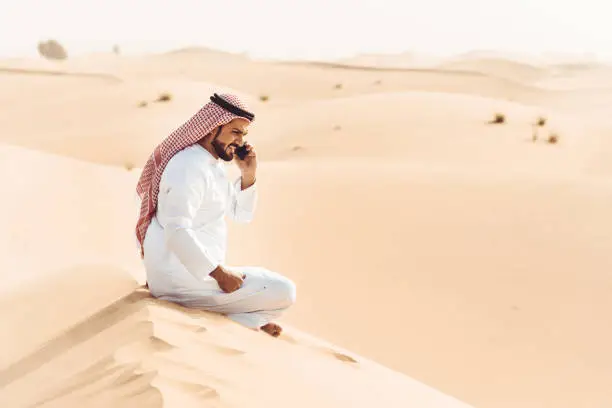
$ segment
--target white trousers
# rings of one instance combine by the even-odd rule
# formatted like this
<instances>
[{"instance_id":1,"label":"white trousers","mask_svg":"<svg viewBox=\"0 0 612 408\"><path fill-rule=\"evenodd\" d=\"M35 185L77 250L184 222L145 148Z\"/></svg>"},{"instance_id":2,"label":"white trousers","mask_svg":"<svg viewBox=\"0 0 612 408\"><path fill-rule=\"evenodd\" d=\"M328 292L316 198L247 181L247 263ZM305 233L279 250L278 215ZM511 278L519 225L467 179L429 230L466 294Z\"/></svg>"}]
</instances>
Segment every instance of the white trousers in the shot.
<instances>
[{"instance_id":1,"label":"white trousers","mask_svg":"<svg viewBox=\"0 0 612 408\"><path fill-rule=\"evenodd\" d=\"M225 315L232 320L249 328L259 328L276 319L296 301L296 288L294 283L289 279L279 274L260 267L227 267L230 269L246 276L243 285L237 290L228 294L221 290L199 289L195 284L193 288L179 288L181 290L165 291L155 294L154 287L150 287L152 295L158 298L177 303L187 307L219 313Z\"/></svg>"}]
</instances>

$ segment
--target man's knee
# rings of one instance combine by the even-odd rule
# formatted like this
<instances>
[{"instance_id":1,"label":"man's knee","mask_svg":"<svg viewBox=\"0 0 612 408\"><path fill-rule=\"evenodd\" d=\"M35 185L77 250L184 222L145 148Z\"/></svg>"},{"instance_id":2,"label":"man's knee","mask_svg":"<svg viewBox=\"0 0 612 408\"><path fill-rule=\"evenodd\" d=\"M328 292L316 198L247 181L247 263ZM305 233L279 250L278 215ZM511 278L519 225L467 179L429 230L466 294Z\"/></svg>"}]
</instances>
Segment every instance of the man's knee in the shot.
<instances>
[{"instance_id":1,"label":"man's knee","mask_svg":"<svg viewBox=\"0 0 612 408\"><path fill-rule=\"evenodd\" d=\"M296 301L296 295L297 289L295 283L286 277L282 277L274 280L270 285L270 289L274 291L274 296L277 300L279 304L279 307L284 308L292 306Z\"/></svg>"},{"instance_id":2,"label":"man's knee","mask_svg":"<svg viewBox=\"0 0 612 408\"><path fill-rule=\"evenodd\" d=\"M287 279L285 284L286 288L285 289L287 300L289 304L287 305L289 306L293 305L296 301L297 290L296 286L294 282L288 279Z\"/></svg>"}]
</instances>

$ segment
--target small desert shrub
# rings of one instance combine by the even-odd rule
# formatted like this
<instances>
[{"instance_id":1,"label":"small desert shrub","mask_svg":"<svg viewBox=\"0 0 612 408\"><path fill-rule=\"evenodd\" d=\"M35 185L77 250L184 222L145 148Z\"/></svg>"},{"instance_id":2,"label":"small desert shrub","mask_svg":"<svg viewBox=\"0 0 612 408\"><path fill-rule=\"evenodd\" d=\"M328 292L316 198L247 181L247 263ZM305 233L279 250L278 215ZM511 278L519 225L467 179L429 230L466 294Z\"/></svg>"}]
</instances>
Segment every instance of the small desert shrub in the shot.
<instances>
[{"instance_id":1,"label":"small desert shrub","mask_svg":"<svg viewBox=\"0 0 612 408\"><path fill-rule=\"evenodd\" d=\"M139 101L138 107L142 107L140 108L148 106L148 102L146 101L141 101L140 103Z\"/></svg>"},{"instance_id":2,"label":"small desert shrub","mask_svg":"<svg viewBox=\"0 0 612 408\"><path fill-rule=\"evenodd\" d=\"M545 126L547 121L545 117L539 117L537 120L537 126L541 126L539 127Z\"/></svg>"},{"instance_id":3,"label":"small desert shrub","mask_svg":"<svg viewBox=\"0 0 612 408\"><path fill-rule=\"evenodd\" d=\"M128 162L124 164L124 168L129 171L131 171L135 168L134 167L133 163L129 162Z\"/></svg>"},{"instance_id":4,"label":"small desert shrub","mask_svg":"<svg viewBox=\"0 0 612 408\"><path fill-rule=\"evenodd\" d=\"M505 123L506 119L505 115L501 113L496 113L494 117L489 123L494 124L501 124Z\"/></svg>"},{"instance_id":5,"label":"small desert shrub","mask_svg":"<svg viewBox=\"0 0 612 408\"><path fill-rule=\"evenodd\" d=\"M532 142L536 142L538 138L538 130L537 126L533 126L532 133Z\"/></svg>"},{"instance_id":6,"label":"small desert shrub","mask_svg":"<svg viewBox=\"0 0 612 408\"><path fill-rule=\"evenodd\" d=\"M42 56L47 59L54 60L64 60L68 57L66 49L58 42L55 40L51 40L44 42L39 42L37 47L38 53Z\"/></svg>"},{"instance_id":7,"label":"small desert shrub","mask_svg":"<svg viewBox=\"0 0 612 408\"><path fill-rule=\"evenodd\" d=\"M173 99L171 94L166 92L159 95L158 99L155 101L160 102L167 102Z\"/></svg>"},{"instance_id":8,"label":"small desert shrub","mask_svg":"<svg viewBox=\"0 0 612 408\"><path fill-rule=\"evenodd\" d=\"M335 85L335 89L339 89L338 90L343 88L343 85L340 83L339 83Z\"/></svg>"},{"instance_id":9,"label":"small desert shrub","mask_svg":"<svg viewBox=\"0 0 612 408\"><path fill-rule=\"evenodd\" d=\"M559 139L559 136L555 133L551 133L548 138L547 141L549 144L554 144L558 143Z\"/></svg>"},{"instance_id":10,"label":"small desert shrub","mask_svg":"<svg viewBox=\"0 0 612 408\"><path fill-rule=\"evenodd\" d=\"M259 101L266 102L269 100L269 96L267 95L261 95L259 99L261 100Z\"/></svg>"},{"instance_id":11,"label":"small desert shrub","mask_svg":"<svg viewBox=\"0 0 612 408\"><path fill-rule=\"evenodd\" d=\"M337 126L334 126L333 130L336 131L340 131L342 129L340 125L335 125Z\"/></svg>"}]
</instances>

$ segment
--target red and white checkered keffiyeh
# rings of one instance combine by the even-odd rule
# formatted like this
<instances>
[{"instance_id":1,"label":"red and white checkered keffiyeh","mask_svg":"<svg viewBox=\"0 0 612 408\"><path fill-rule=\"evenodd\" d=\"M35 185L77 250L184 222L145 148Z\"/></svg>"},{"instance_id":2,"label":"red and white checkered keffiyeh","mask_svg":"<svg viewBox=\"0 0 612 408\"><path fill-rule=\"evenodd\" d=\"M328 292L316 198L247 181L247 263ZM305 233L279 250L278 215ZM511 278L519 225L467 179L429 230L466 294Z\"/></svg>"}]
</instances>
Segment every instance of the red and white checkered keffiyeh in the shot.
<instances>
[{"instance_id":1,"label":"red and white checkered keffiyeh","mask_svg":"<svg viewBox=\"0 0 612 408\"><path fill-rule=\"evenodd\" d=\"M139 179L136 190L141 202L141 206L136 228L136 235L140 248L141 256L144 257L143 241L148 227L156 211L160 180L163 172L168 162L175 154L199 141L218 126L226 124L232 120L238 118L250 120L226 110L211 101L204 106L186 122L174 131L155 148L145 165ZM237 96L229 94L222 94L221 97L232 104L248 112L248 107Z\"/></svg>"}]
</instances>

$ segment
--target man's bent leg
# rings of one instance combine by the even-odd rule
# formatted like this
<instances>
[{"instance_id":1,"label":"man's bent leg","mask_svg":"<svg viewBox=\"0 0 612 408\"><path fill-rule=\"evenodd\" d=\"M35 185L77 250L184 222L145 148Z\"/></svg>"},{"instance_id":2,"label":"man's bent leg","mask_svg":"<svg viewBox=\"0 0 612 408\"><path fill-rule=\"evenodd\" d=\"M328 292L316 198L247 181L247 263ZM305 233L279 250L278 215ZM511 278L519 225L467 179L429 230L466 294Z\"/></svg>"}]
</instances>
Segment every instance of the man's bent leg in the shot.
<instances>
[{"instance_id":1,"label":"man's bent leg","mask_svg":"<svg viewBox=\"0 0 612 408\"><path fill-rule=\"evenodd\" d=\"M294 283L289 279L279 274L260 267L230 267L229 269L245 275L244 283L237 291L230 293L221 293L213 296L216 305L203 307L199 303L196 297L182 303L189 307L194 307L226 315L231 319L249 328L260 328L278 317L296 301L296 288Z\"/></svg>"}]
</instances>

